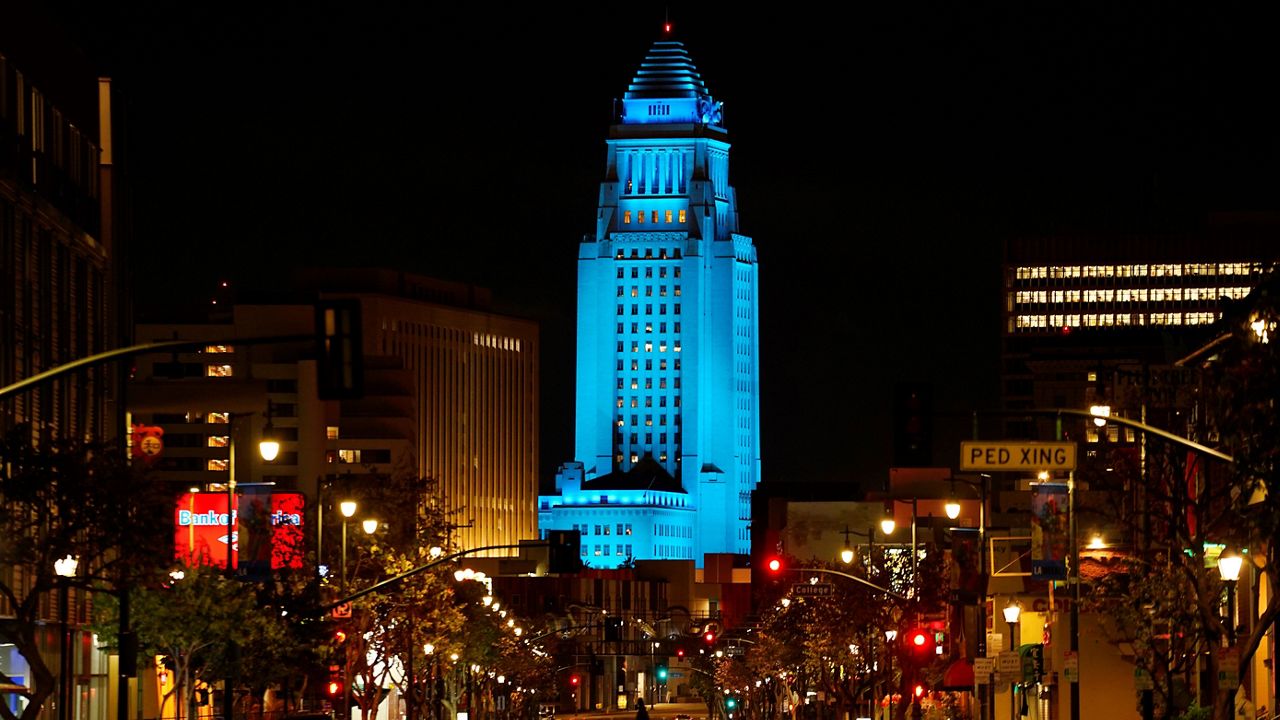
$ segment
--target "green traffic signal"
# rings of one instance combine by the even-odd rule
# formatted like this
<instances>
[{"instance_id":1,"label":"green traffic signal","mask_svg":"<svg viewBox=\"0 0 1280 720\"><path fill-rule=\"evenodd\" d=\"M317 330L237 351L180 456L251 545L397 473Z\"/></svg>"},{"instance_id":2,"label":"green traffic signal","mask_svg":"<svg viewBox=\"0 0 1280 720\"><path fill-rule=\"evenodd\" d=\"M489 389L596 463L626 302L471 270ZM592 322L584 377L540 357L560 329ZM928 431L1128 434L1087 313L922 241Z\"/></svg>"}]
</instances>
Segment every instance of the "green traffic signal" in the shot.
<instances>
[{"instance_id":1,"label":"green traffic signal","mask_svg":"<svg viewBox=\"0 0 1280 720\"><path fill-rule=\"evenodd\" d=\"M659 681L665 683L668 677L668 668L664 665L658 665L656 669L656 676Z\"/></svg>"},{"instance_id":2,"label":"green traffic signal","mask_svg":"<svg viewBox=\"0 0 1280 720\"><path fill-rule=\"evenodd\" d=\"M725 702L728 709L732 709L736 707L736 699L732 697L727 697Z\"/></svg>"}]
</instances>

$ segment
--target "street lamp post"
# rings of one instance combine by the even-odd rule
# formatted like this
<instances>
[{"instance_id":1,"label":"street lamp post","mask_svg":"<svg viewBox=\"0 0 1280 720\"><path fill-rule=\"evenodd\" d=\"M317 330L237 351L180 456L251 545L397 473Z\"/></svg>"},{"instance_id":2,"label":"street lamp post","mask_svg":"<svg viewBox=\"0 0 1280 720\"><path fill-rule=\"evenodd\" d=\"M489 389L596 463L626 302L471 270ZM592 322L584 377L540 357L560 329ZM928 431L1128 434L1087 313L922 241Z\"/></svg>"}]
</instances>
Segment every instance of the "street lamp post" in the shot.
<instances>
[{"instance_id":1,"label":"street lamp post","mask_svg":"<svg viewBox=\"0 0 1280 720\"><path fill-rule=\"evenodd\" d=\"M69 582L75 575L79 558L69 555L54 562L55 572L59 579L59 586L60 656L58 720L70 720L70 707L73 701L73 688L72 675L74 671L71 631L69 621Z\"/></svg>"},{"instance_id":2,"label":"street lamp post","mask_svg":"<svg viewBox=\"0 0 1280 720\"><path fill-rule=\"evenodd\" d=\"M1236 585L1239 578L1243 560L1242 555L1226 547L1220 554L1218 560L1218 566L1221 578L1226 586L1227 593L1226 602L1226 615L1228 646L1234 648L1236 641L1236 622L1235 595Z\"/></svg>"},{"instance_id":3,"label":"street lamp post","mask_svg":"<svg viewBox=\"0 0 1280 720\"><path fill-rule=\"evenodd\" d=\"M1009 626L1009 638L1010 651L1017 652L1016 634L1017 626L1021 612L1021 606L1015 599L1011 599L1009 603L1003 610L1003 615L1005 620ZM1014 689L1015 683L1011 682L1010 686L1011 706L1011 711L1010 718L1016 717L1017 712L1017 698Z\"/></svg>"},{"instance_id":4,"label":"street lamp post","mask_svg":"<svg viewBox=\"0 0 1280 720\"><path fill-rule=\"evenodd\" d=\"M347 521L356 513L358 506L354 500L341 501L339 507L342 515L340 581L341 591L345 595L348 588L347 577ZM343 648L343 706L338 716L343 719L348 718L350 714L351 690L350 686L351 682L350 672L351 658L351 651L350 646L344 643Z\"/></svg>"},{"instance_id":5,"label":"street lamp post","mask_svg":"<svg viewBox=\"0 0 1280 720\"><path fill-rule=\"evenodd\" d=\"M855 555L855 552L848 538L852 535L856 535L860 537L866 537L868 540L868 573L870 569L871 559L874 553L874 527L870 528L864 533L852 530L846 525L845 529L839 532L845 536L845 545L840 554L842 562L847 565L852 563Z\"/></svg>"},{"instance_id":6,"label":"street lamp post","mask_svg":"<svg viewBox=\"0 0 1280 720\"><path fill-rule=\"evenodd\" d=\"M917 523L918 498L912 497L909 501L904 499L890 498L885 518L881 522L881 529L886 536L892 534L896 528L896 521L893 514L893 503L910 503L912 511L911 519L911 564L912 574L911 578L912 598L916 597L917 578L918 566Z\"/></svg>"}]
</instances>

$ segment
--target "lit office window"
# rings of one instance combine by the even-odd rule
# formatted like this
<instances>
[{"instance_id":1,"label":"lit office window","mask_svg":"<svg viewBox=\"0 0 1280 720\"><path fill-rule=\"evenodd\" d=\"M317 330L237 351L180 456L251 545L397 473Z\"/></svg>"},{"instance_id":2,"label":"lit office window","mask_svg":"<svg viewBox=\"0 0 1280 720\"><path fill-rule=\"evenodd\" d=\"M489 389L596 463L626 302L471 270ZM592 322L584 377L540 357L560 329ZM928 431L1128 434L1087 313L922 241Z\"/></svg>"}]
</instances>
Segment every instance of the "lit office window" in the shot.
<instances>
[{"instance_id":1,"label":"lit office window","mask_svg":"<svg viewBox=\"0 0 1280 720\"><path fill-rule=\"evenodd\" d=\"M623 218L623 224L630 224L632 219L632 214L630 210L624 211Z\"/></svg>"},{"instance_id":2,"label":"lit office window","mask_svg":"<svg viewBox=\"0 0 1280 720\"><path fill-rule=\"evenodd\" d=\"M211 364L206 366L206 377L233 377L233 369L231 365L227 364Z\"/></svg>"},{"instance_id":3,"label":"lit office window","mask_svg":"<svg viewBox=\"0 0 1280 720\"><path fill-rule=\"evenodd\" d=\"M225 435L212 435L207 437L207 447L218 448L228 447L230 438Z\"/></svg>"}]
</instances>

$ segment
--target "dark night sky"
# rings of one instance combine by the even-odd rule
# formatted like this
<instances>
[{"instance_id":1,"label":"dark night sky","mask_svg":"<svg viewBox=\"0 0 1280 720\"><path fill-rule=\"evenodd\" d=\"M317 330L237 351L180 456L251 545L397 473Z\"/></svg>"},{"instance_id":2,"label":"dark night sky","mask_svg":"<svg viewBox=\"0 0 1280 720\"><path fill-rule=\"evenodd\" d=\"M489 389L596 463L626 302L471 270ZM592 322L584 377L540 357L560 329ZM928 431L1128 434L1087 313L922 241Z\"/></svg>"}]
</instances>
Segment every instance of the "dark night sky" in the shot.
<instances>
[{"instance_id":1,"label":"dark night sky","mask_svg":"<svg viewBox=\"0 0 1280 720\"><path fill-rule=\"evenodd\" d=\"M1211 210L1276 208L1279 119L1270 101L1280 50L1265 18L1148 6L900 4L832 11L801 3L750 10L728 3L672 3L670 15L713 94L725 104L743 232L756 238L761 265L762 433L766 480L883 480L889 457L890 388L897 381L935 382L941 464L955 464L956 440L967 424L946 414L996 404L1000 243L1011 235L1104 230L1139 231L1192 226ZM65 0L58 11L128 94L140 310L202 299L224 274L246 283L293 264L386 265L490 286L512 312L540 319L544 333L543 464L548 470L571 454L575 244L592 226L611 110L659 29L663 4L599 3L582 9L530 3L510 10L476 2L442 10L430 3L94 3Z\"/></svg>"}]
</instances>

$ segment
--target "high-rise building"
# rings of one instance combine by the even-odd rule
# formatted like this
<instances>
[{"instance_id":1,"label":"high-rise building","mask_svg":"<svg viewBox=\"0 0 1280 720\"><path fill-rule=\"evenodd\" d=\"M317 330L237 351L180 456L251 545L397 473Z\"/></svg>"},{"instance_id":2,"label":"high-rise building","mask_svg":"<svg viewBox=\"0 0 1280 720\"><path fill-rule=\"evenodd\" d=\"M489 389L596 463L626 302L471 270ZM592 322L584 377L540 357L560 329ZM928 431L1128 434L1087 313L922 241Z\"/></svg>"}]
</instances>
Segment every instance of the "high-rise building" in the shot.
<instances>
[{"instance_id":1,"label":"high-rise building","mask_svg":"<svg viewBox=\"0 0 1280 720\"><path fill-rule=\"evenodd\" d=\"M1170 393L1172 379L1154 380L1152 372L1175 372L1174 362L1210 337L1226 303L1243 298L1255 287L1268 263L1276 259L1275 238L1280 235L1280 218L1255 214L1221 214L1212 216L1203 228L1178 235L1019 238L1008 242L1005 247L1001 389L1005 410L1060 408L1086 409L1094 405L1122 406L1126 386L1142 389L1150 412L1157 384ZM1049 438L1052 422L1009 414L1005 420L1004 435L1013 438ZM1087 443L1098 442L1100 430L1089 422L1072 423L1070 430ZM1109 425L1112 442L1135 442L1133 431ZM1178 401L1172 397L1159 401L1172 408Z\"/></svg>"},{"instance_id":2,"label":"high-rise building","mask_svg":"<svg viewBox=\"0 0 1280 720\"><path fill-rule=\"evenodd\" d=\"M557 474L555 494L541 497L540 520L542 529L582 529L584 561L595 567L611 567L633 559L694 559L700 566L705 553L749 554L750 495L760 478L757 252L750 237L739 234L735 193L729 182L729 142L720 103L714 100L682 44L665 37L653 44L621 101L621 114L608 133L605 178L601 184L595 232L579 246L575 460Z\"/></svg>"},{"instance_id":3,"label":"high-rise building","mask_svg":"<svg viewBox=\"0 0 1280 720\"><path fill-rule=\"evenodd\" d=\"M162 429L165 449L154 468L181 487L221 487L228 480L232 439L236 438L237 483L270 483L279 489L303 491L312 507L319 496L325 506L336 506L347 486L381 473L408 472L435 480L454 525L453 542L462 549L513 543L537 538L538 390L538 327L534 322L491 312L488 290L385 269L307 270L291 286L314 296L353 298L360 300L365 381L361 398L321 400L313 345L308 342L250 345L234 339L309 334L313 328L314 306L300 303L238 304L221 322L193 324L151 324L138 326L139 340L188 339L206 343L192 352L139 357L131 397L134 422ZM252 447L268 420L281 443L280 456L271 464L259 460ZM380 519L400 523L412 519L412 508L406 505L404 517Z\"/></svg>"},{"instance_id":4,"label":"high-rise building","mask_svg":"<svg viewBox=\"0 0 1280 720\"><path fill-rule=\"evenodd\" d=\"M0 387L121 344L118 319L121 269L113 206L111 81L98 76L87 59L37 9L18 2L0 18ZM107 367L90 367L0 401L0 431L25 423L37 439L106 440L116 436L113 399L114 373Z\"/></svg>"}]
</instances>

